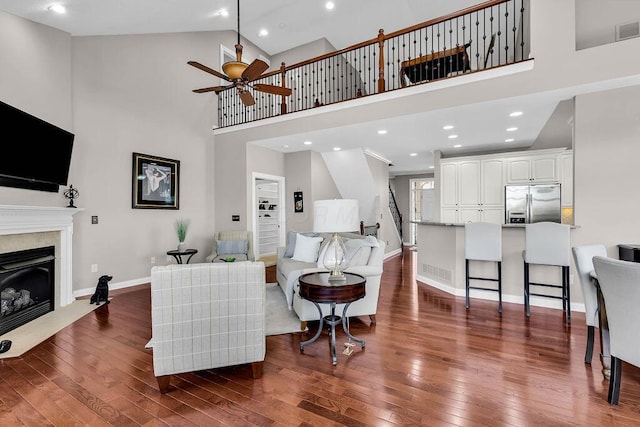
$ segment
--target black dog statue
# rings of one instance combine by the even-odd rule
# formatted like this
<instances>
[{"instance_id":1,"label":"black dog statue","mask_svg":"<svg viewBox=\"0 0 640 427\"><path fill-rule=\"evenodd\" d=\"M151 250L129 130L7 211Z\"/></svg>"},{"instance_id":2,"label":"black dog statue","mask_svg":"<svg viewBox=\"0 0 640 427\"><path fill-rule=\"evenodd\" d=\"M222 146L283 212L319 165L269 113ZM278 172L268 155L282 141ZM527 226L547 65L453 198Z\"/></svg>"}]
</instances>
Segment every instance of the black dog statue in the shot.
<instances>
[{"instance_id":1,"label":"black dog statue","mask_svg":"<svg viewBox=\"0 0 640 427\"><path fill-rule=\"evenodd\" d=\"M104 275L99 278L95 293L93 295L90 300L90 304L96 303L96 305L100 305L100 301L104 301L107 305L109 303L108 296L108 283L113 277L109 275Z\"/></svg>"}]
</instances>

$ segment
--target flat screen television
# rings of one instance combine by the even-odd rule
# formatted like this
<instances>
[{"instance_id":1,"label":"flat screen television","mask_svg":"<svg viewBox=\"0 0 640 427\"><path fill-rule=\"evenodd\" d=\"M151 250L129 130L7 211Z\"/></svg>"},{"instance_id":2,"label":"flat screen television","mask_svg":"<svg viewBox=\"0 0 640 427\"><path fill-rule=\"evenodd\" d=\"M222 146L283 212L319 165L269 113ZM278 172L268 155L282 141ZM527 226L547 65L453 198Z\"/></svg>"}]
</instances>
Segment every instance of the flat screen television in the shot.
<instances>
[{"instance_id":1,"label":"flat screen television","mask_svg":"<svg viewBox=\"0 0 640 427\"><path fill-rule=\"evenodd\" d=\"M60 185L67 185L68 176L71 159L74 138L74 134L58 127L10 105L0 101L0 139L3 150L0 160L0 185L37 190L57 192Z\"/></svg>"}]
</instances>

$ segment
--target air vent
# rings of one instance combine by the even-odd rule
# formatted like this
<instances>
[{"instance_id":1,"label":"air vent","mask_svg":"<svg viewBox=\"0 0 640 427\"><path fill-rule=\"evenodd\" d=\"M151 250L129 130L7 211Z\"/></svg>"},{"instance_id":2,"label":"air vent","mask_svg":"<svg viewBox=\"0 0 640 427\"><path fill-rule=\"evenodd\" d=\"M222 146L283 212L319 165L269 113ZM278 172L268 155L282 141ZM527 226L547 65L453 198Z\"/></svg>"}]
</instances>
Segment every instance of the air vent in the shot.
<instances>
[{"instance_id":1,"label":"air vent","mask_svg":"<svg viewBox=\"0 0 640 427\"><path fill-rule=\"evenodd\" d=\"M640 21L636 21L629 23L616 25L616 41L619 41L637 37L640 36Z\"/></svg>"}]
</instances>

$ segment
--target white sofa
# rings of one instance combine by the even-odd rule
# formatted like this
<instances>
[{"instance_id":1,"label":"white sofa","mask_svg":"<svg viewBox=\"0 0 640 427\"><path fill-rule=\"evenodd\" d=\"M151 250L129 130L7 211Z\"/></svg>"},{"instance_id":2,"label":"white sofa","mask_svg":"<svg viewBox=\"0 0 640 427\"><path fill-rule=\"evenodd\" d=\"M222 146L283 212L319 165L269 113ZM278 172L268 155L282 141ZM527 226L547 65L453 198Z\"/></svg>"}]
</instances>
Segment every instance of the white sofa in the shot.
<instances>
[{"instance_id":1,"label":"white sofa","mask_svg":"<svg viewBox=\"0 0 640 427\"><path fill-rule=\"evenodd\" d=\"M371 323L375 323L380 284L383 266L385 243L375 237L349 233L340 233L344 240L353 239L365 239L375 246L363 245L352 258L353 263L345 271L362 275L366 278L366 293L365 297L351 304L347 313L349 317L358 316L369 316ZM319 314L317 308L310 302L301 298L298 291L299 286L298 279L302 274L327 270L321 263L300 261L285 256L286 247L279 247L277 251L277 262L276 277L279 285L286 297L290 309L294 310L301 321L301 329L305 329L307 321L319 320ZM324 315L330 315L330 306L326 304L320 304ZM318 234L324 237L320 251L331 236L324 234ZM337 304L336 313L342 314L344 304Z\"/></svg>"},{"instance_id":2,"label":"white sofa","mask_svg":"<svg viewBox=\"0 0 640 427\"><path fill-rule=\"evenodd\" d=\"M266 348L265 329L265 271L263 262L247 262L183 264L152 267L151 273L152 339L154 374L157 378L160 391L164 393L169 390L170 375L174 374L251 363L253 378L261 377Z\"/></svg>"}]
</instances>

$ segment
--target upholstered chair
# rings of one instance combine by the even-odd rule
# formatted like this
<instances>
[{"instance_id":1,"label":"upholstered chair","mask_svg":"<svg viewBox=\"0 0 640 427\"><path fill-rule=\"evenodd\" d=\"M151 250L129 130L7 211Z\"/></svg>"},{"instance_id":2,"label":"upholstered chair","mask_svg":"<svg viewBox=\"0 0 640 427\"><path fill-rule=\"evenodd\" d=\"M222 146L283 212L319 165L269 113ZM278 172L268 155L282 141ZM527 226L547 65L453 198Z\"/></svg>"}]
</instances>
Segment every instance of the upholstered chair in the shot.
<instances>
[{"instance_id":1,"label":"upholstered chair","mask_svg":"<svg viewBox=\"0 0 640 427\"><path fill-rule=\"evenodd\" d=\"M640 300L640 263L625 261L604 257L596 256L593 260L594 267L605 304L609 330L611 359L611 372L608 395L608 402L612 404L618 404L621 385L621 379L622 361L640 367L640 328L640 311L637 304Z\"/></svg>"},{"instance_id":2,"label":"upholstered chair","mask_svg":"<svg viewBox=\"0 0 640 427\"><path fill-rule=\"evenodd\" d=\"M499 303L498 310L502 314L502 277L501 272L502 250L502 225L483 222L472 222L465 224L465 255L466 297L466 308L468 309L470 305L470 289L490 291L497 291ZM497 272L495 277L479 276L472 276L470 272L470 261L496 262ZM488 281L497 283L497 287L490 287L471 286L472 281Z\"/></svg>"},{"instance_id":3,"label":"upholstered chair","mask_svg":"<svg viewBox=\"0 0 640 427\"><path fill-rule=\"evenodd\" d=\"M153 350L153 368L161 393L168 392L171 375L228 366L250 364L253 378L261 377L266 348L265 329L265 271L263 262L222 263L176 264L152 267L151 275L152 338L149 345Z\"/></svg>"},{"instance_id":4,"label":"upholstered chair","mask_svg":"<svg viewBox=\"0 0 640 427\"><path fill-rule=\"evenodd\" d=\"M207 262L224 262L224 259L233 258L237 261L255 261L253 249L253 231L238 230L236 231L223 231L215 232L213 237L212 250L209 256L205 257Z\"/></svg>"},{"instance_id":5,"label":"upholstered chair","mask_svg":"<svg viewBox=\"0 0 640 427\"><path fill-rule=\"evenodd\" d=\"M584 362L591 365L593 350L595 329L598 325L597 291L590 274L594 269L592 258L595 256L607 257L607 252L605 246L600 244L595 245L589 245L577 246L572 248L573 256L583 295L585 310L585 318L587 326L587 344Z\"/></svg>"}]
</instances>

